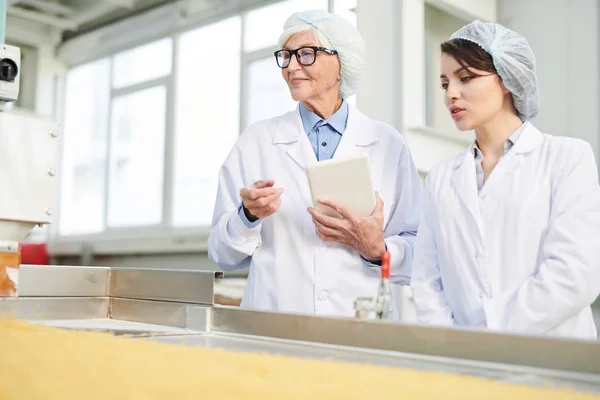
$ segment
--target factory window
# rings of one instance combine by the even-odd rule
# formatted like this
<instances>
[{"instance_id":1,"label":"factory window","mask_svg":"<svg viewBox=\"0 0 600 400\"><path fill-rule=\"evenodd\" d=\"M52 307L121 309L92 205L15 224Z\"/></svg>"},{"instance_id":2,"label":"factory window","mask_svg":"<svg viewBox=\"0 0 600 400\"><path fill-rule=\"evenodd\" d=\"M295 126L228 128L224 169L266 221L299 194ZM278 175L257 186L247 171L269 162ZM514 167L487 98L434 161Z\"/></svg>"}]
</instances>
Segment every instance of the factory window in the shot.
<instances>
[{"instance_id":1,"label":"factory window","mask_svg":"<svg viewBox=\"0 0 600 400\"><path fill-rule=\"evenodd\" d=\"M294 12L299 10L322 9L327 10L328 4L328 0L286 0L275 4L253 10L246 15L245 22L244 51L249 52L255 51L264 48L278 45L278 39L282 31L286 19Z\"/></svg>"},{"instance_id":2,"label":"factory window","mask_svg":"<svg viewBox=\"0 0 600 400\"><path fill-rule=\"evenodd\" d=\"M115 227L158 224L162 222L165 121L166 88L162 85L114 98L112 102L108 200L108 227Z\"/></svg>"},{"instance_id":3,"label":"factory window","mask_svg":"<svg viewBox=\"0 0 600 400\"><path fill-rule=\"evenodd\" d=\"M59 221L60 231L63 235L94 233L102 231L104 227L103 217L106 176L108 116L110 97L110 59L103 59L69 70L66 81L66 91L60 199L60 214Z\"/></svg>"},{"instance_id":4,"label":"factory window","mask_svg":"<svg viewBox=\"0 0 600 400\"><path fill-rule=\"evenodd\" d=\"M113 88L118 89L165 76L171 74L172 56L172 41L169 37L161 40L120 53L114 56L113 63L112 82Z\"/></svg>"},{"instance_id":5,"label":"factory window","mask_svg":"<svg viewBox=\"0 0 600 400\"><path fill-rule=\"evenodd\" d=\"M59 225L60 235L99 233L109 228L144 225L156 225L162 221L163 207L163 180L167 83L171 68L172 51L171 38L158 41L71 69L67 75L65 95L65 120L63 146ZM154 66L144 68L148 63Z\"/></svg>"},{"instance_id":6,"label":"factory window","mask_svg":"<svg viewBox=\"0 0 600 400\"><path fill-rule=\"evenodd\" d=\"M210 225L216 194L219 170L238 137L240 128L240 69L241 47L241 17L234 17L182 34L180 41L176 88L174 176L173 181L173 224L177 226Z\"/></svg>"},{"instance_id":7,"label":"factory window","mask_svg":"<svg viewBox=\"0 0 600 400\"><path fill-rule=\"evenodd\" d=\"M281 74L281 70L276 64L274 57L270 57L251 62L248 67L248 82L247 113L247 126L257 121L275 116L280 115L295 108L296 102L292 99L288 88Z\"/></svg>"}]
</instances>

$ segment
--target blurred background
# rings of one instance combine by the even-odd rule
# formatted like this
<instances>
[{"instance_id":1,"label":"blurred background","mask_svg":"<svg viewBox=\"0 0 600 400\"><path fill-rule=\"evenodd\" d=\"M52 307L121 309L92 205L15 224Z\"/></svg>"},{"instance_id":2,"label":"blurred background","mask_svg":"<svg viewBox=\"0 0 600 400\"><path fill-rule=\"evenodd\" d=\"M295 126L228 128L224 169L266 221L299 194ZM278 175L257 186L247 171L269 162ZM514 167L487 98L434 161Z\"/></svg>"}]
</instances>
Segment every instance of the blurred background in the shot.
<instances>
[{"instance_id":1,"label":"blurred background","mask_svg":"<svg viewBox=\"0 0 600 400\"><path fill-rule=\"evenodd\" d=\"M184 269L219 269L209 261L206 250L220 167L239 134L252 122L284 113L295 107L272 55L285 20L292 12L319 7L340 14L358 27L367 42L368 66L358 94L348 100L369 116L390 123L405 135L422 178L434 164L466 148L474 135L457 131L444 107L439 82L439 44L461 26L475 19L499 22L527 37L536 55L541 92L541 112L533 122L541 131L588 140L600 160L600 0L177 0L8 0L7 43L21 47L22 57L20 98L9 112L54 119L61 123L60 188L52 225L34 230L25 243L24 258L36 263ZM246 272L229 273L218 287L219 300L230 305L238 303L244 288ZM395 288L403 321L414 321L410 292L405 288ZM600 304L595 307L600 326Z\"/></svg>"}]
</instances>

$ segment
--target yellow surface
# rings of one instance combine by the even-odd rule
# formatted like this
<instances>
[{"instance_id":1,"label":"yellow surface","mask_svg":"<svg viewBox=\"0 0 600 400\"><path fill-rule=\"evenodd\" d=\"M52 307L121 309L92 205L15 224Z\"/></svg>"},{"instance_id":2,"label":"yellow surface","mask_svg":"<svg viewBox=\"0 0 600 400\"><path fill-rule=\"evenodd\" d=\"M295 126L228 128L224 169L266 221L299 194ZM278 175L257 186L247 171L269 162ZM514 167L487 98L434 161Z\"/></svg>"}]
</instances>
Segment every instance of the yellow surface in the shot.
<instances>
[{"instance_id":1,"label":"yellow surface","mask_svg":"<svg viewBox=\"0 0 600 400\"><path fill-rule=\"evenodd\" d=\"M39 326L5 319L0 321L0 400L23 399L166 399L170 400L189 399L286 399L373 399L380 400L403 399L566 399L573 400L599 398L590 394L515 386L484 379L462 376L365 365L302 359L271 355L239 353L223 350L153 342L148 340L121 338L102 333L69 331Z\"/></svg>"}]
</instances>

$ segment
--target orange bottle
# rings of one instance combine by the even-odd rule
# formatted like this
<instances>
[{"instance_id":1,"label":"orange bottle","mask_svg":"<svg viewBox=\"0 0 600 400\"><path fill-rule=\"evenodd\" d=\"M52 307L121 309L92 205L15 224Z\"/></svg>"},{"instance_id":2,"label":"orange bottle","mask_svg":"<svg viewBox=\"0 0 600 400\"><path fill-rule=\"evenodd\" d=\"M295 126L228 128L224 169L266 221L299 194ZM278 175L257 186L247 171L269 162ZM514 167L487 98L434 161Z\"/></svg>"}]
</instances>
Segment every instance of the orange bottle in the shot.
<instances>
[{"instance_id":1,"label":"orange bottle","mask_svg":"<svg viewBox=\"0 0 600 400\"><path fill-rule=\"evenodd\" d=\"M9 270L18 272L21 262L21 258L20 245L16 252L5 252L7 251L0 252L0 297L17 297L17 284L13 281L9 275Z\"/></svg>"}]
</instances>

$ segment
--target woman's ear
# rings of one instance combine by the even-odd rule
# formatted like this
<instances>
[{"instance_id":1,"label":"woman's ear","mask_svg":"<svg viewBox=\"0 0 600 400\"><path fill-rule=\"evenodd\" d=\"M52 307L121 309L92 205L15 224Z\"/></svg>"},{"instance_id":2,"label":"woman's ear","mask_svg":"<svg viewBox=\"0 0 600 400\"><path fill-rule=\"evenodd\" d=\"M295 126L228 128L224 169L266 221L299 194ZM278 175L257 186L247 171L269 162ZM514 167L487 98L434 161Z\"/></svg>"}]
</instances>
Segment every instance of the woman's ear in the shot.
<instances>
[{"instance_id":1,"label":"woman's ear","mask_svg":"<svg viewBox=\"0 0 600 400\"><path fill-rule=\"evenodd\" d=\"M512 93L507 89L502 80L498 75L499 82L500 84L504 95L510 94L512 97Z\"/></svg>"},{"instance_id":2,"label":"woman's ear","mask_svg":"<svg viewBox=\"0 0 600 400\"><path fill-rule=\"evenodd\" d=\"M504 96L509 105L509 106L514 112L514 113L518 115L518 112L514 104L514 100L510 91L506 90L505 92L504 90ZM503 90L505 89L503 86Z\"/></svg>"}]
</instances>

